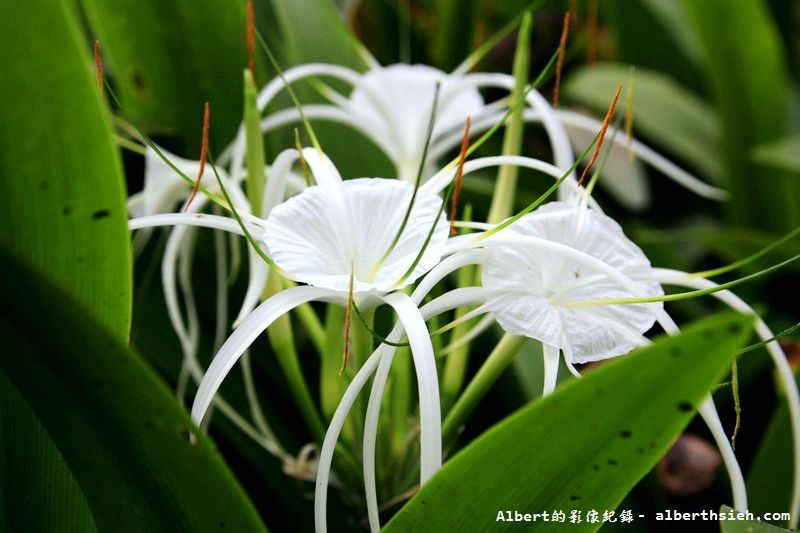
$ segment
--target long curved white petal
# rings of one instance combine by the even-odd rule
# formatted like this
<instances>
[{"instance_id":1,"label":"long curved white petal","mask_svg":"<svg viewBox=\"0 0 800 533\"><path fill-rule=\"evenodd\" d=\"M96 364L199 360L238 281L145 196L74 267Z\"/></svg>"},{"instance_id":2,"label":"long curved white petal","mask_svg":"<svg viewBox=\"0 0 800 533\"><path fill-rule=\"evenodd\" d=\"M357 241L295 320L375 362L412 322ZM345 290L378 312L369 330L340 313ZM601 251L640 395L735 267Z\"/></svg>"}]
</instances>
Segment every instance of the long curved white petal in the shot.
<instances>
[{"instance_id":1,"label":"long curved white petal","mask_svg":"<svg viewBox=\"0 0 800 533\"><path fill-rule=\"evenodd\" d=\"M792 370L780 345L777 341L772 341L765 346L778 372L779 378L786 391L788 405L791 416L791 426L795 449L794 464L794 476L791 512L792 516L795 521L800 513L800 396ZM717 286L717 284L707 279L689 277L686 273L668 269L653 269L653 277L661 283L696 289L705 289ZM754 310L745 302L727 289L710 294L733 309L740 312L757 316ZM761 318L756 318L755 330L760 340L767 340L773 337L773 333L767 325Z\"/></svg>"},{"instance_id":2,"label":"long curved white petal","mask_svg":"<svg viewBox=\"0 0 800 533\"><path fill-rule=\"evenodd\" d=\"M509 165L536 170L551 176L558 181L565 172L556 166L541 160L524 156L491 156L467 161L464 165L463 172L464 176L485 168ZM446 172L441 172L420 187L420 192L432 192L439 193L450 184L456 173L456 169L451 169ZM576 180L565 180L561 186L566 192L562 196L569 194L573 195L584 194L585 190L578 186ZM599 212L604 212L594 198L589 197L588 202L591 207Z\"/></svg>"},{"instance_id":3,"label":"long curved white petal","mask_svg":"<svg viewBox=\"0 0 800 533\"><path fill-rule=\"evenodd\" d=\"M145 216L129 220L128 227L130 230L134 230L151 227L166 226L195 226L221 230L243 236L245 236L241 228L236 221L228 217L204 214L174 213L176 214L168 214ZM252 233L262 231L253 225L247 229Z\"/></svg>"},{"instance_id":4,"label":"long curved white petal","mask_svg":"<svg viewBox=\"0 0 800 533\"><path fill-rule=\"evenodd\" d=\"M384 301L394 309L401 323L406 331L417 375L420 409L421 472L420 473L420 483L425 484L441 466L442 461L441 436L441 412L437 372L433 349L427 327L419 310L408 295L400 292L384 297Z\"/></svg>"},{"instance_id":5,"label":"long curved white petal","mask_svg":"<svg viewBox=\"0 0 800 533\"><path fill-rule=\"evenodd\" d=\"M649 164L666 175L682 186L702 197L720 201L728 199L728 192L708 184L693 176L640 141L633 139L631 147L635 154L643 161ZM556 112L558 118L566 124L595 133L599 132L602 122L573 111L560 110ZM628 143L625 135L613 135L615 128L609 125L607 138L615 137L614 143Z\"/></svg>"},{"instance_id":6,"label":"long curved white petal","mask_svg":"<svg viewBox=\"0 0 800 533\"><path fill-rule=\"evenodd\" d=\"M718 446L731 481L735 509L745 512L748 508L747 492L745 483L741 468L735 455L734 451L722 425L720 418L712 397L709 394L704 400L700 407L698 412L705 422Z\"/></svg>"},{"instance_id":7,"label":"long curved white petal","mask_svg":"<svg viewBox=\"0 0 800 533\"><path fill-rule=\"evenodd\" d=\"M278 318L295 307L313 300L342 303L343 298L340 293L316 287L300 286L282 291L264 302L249 315L230 336L214 358L200 384L192 409L192 419L199 425L211 402L225 377L241 355L264 330Z\"/></svg>"},{"instance_id":8,"label":"long curved white petal","mask_svg":"<svg viewBox=\"0 0 800 533\"><path fill-rule=\"evenodd\" d=\"M382 358L374 379L369 399L365 420L363 444L363 456L364 476L369 522L372 531L378 531L380 526L377 497L375 467L375 451L380 410L382 399L395 353L396 347L389 347ZM475 287L455 289L433 300L419 310L425 317L434 316L451 309L464 306L481 304L485 298L482 289ZM417 367L418 377L421 370ZM413 302L414 310L417 306ZM419 395L422 397L422 388Z\"/></svg>"}]
</instances>

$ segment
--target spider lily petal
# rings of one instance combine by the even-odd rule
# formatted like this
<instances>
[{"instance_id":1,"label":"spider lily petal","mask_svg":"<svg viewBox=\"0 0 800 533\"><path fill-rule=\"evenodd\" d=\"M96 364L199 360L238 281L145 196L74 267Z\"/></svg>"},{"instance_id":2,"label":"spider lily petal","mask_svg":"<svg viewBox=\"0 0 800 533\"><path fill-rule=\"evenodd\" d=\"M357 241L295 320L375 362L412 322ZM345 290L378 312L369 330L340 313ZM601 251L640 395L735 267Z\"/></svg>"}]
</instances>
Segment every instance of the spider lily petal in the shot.
<instances>
[{"instance_id":1,"label":"spider lily petal","mask_svg":"<svg viewBox=\"0 0 800 533\"><path fill-rule=\"evenodd\" d=\"M790 509L793 516L800 510L800 396L793 373L785 354L777 341L771 341L765 346L778 372L778 376L786 391L788 405L791 417L791 425L795 451L794 460L794 472L793 491ZM651 278L661 283L682 286L697 289L704 289L717 286L710 280L693 277L684 272L661 268L652 270ZM754 310L740 298L728 290L713 293L713 296L735 310L747 314L757 316ZM764 321L760 318L756 318L755 330L760 339L764 341L773 338L773 333Z\"/></svg>"},{"instance_id":2,"label":"spider lily petal","mask_svg":"<svg viewBox=\"0 0 800 533\"><path fill-rule=\"evenodd\" d=\"M213 360L201 382L191 411L193 420L199 425L226 375L241 355L264 330L279 317L299 305L312 301L334 302L343 305L341 294L325 289L306 286L301 286L284 290L264 302L245 318L223 345Z\"/></svg>"},{"instance_id":3,"label":"spider lily petal","mask_svg":"<svg viewBox=\"0 0 800 533\"><path fill-rule=\"evenodd\" d=\"M385 357L392 357L396 348L387 344L381 344L360 368L346 390L332 418L319 455L315 495L315 526L318 533L327 531L326 513L327 491L335 446L348 415L359 393ZM446 294L419 308L424 320L463 304L461 299L455 299ZM441 268L444 262L431 271L429 275L439 281L450 272L457 261L450 261L446 268ZM397 342L402 338L404 330L402 323L398 323L386 339L392 342ZM419 286L411 297L415 308L431 288L422 292ZM368 480L368 499L370 491ZM371 472L375 472L373 464ZM430 282L431 287L436 282Z\"/></svg>"},{"instance_id":4,"label":"spider lily petal","mask_svg":"<svg viewBox=\"0 0 800 533\"><path fill-rule=\"evenodd\" d=\"M436 368L432 350L428 359L427 352L420 354L420 350L415 351L412 343L412 354L418 378L418 385L420 400L420 426L421 460L420 485L424 484L441 467L441 425L438 386L436 379ZM380 409L390 370L397 347L391 347L384 352L377 369L370 394L365 420L363 444L363 454L364 476L369 520L372 531L380 530L377 498L375 468L375 456ZM485 301L484 291L477 287L468 287L453 290L437 298L418 311L416 306L408 296L398 292L383 299L392 306L390 299L396 299L406 305L410 314L424 312L426 316L433 315L458 307L481 304ZM400 308L396 304L392 305L398 313L411 343L413 334L408 328L410 324L403 322ZM423 323L419 328L419 332L424 332L429 343L428 332ZM427 417L424 412L424 403L432 404Z\"/></svg>"},{"instance_id":5,"label":"spider lily petal","mask_svg":"<svg viewBox=\"0 0 800 533\"><path fill-rule=\"evenodd\" d=\"M487 305L505 331L511 334L532 337L550 346L564 351L566 359L573 363L594 361L626 353L641 343L636 341L655 323L652 311L644 306L608 306L578 309L568 305L570 301L579 301L590 295L606 297L611 294L634 294L631 290L581 261L556 253L520 247L499 246L489 248L484 265L482 282L487 294ZM621 229L612 219L594 211L561 202L552 202L541 207L509 228L512 233L563 244L595 259L628 278L649 270L651 265L640 249L625 237ZM664 293L656 282L637 282L638 292L650 295L660 295Z\"/></svg>"}]
</instances>

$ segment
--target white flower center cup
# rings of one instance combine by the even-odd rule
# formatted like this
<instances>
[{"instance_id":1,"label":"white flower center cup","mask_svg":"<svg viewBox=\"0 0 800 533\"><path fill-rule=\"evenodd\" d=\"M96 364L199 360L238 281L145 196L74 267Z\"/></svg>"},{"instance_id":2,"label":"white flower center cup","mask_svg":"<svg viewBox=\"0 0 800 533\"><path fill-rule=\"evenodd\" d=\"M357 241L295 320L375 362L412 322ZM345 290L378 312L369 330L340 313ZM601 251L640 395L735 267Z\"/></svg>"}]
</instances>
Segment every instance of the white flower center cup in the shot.
<instances>
[{"instance_id":1,"label":"white flower center cup","mask_svg":"<svg viewBox=\"0 0 800 533\"><path fill-rule=\"evenodd\" d=\"M349 292L352 274L354 294L372 291L386 293L412 283L440 261L448 235L448 223L443 213L439 216L443 199L435 194L417 194L406 224L395 246L391 247L406 213L414 191L413 185L403 181L379 178L361 178L342 181L334 166L311 148L303 151L318 183L274 208L265 223L264 239L271 257L276 264L300 282L337 291ZM415 266L411 269L423 247L424 251Z\"/></svg>"},{"instance_id":2,"label":"white flower center cup","mask_svg":"<svg viewBox=\"0 0 800 533\"><path fill-rule=\"evenodd\" d=\"M487 299L486 307L491 310L501 327L510 334L527 336L561 349L570 363L582 363L599 360L627 353L645 342L641 336L653 326L655 319L652 309L643 304L609 305L572 305L581 302L619 298L663 295L661 287L657 282L636 282L641 294L635 294L604 274L573 258L567 258L555 252L536 250L524 247L488 246L482 279ZM652 270L650 263L640 248L627 238L618 224L603 214L565 202L553 202L543 206L504 230L527 236L541 238L566 245L600 260L629 278L635 279Z\"/></svg>"}]
</instances>

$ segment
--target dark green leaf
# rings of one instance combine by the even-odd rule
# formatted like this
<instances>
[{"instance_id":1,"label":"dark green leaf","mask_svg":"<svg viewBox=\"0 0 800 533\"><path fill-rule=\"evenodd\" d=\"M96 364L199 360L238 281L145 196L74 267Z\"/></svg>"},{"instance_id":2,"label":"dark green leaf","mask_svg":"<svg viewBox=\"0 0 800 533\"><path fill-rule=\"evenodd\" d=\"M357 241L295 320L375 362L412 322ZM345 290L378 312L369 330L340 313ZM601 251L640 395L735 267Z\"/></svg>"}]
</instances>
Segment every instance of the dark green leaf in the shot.
<instances>
[{"instance_id":1,"label":"dark green leaf","mask_svg":"<svg viewBox=\"0 0 800 533\"><path fill-rule=\"evenodd\" d=\"M144 363L117 340L74 299L39 274L36 269L4 252L0 252L0 289L5 297L0 304L0 330L5 348L0 367L22 394L55 442L86 496L100 531L207 531L225 529L232 531L265 531L258 515L206 437L198 434L196 444L189 443L195 428L186 413L176 403L173 395Z\"/></svg>"},{"instance_id":2,"label":"dark green leaf","mask_svg":"<svg viewBox=\"0 0 800 533\"><path fill-rule=\"evenodd\" d=\"M740 225L749 225L782 233L797 226L800 221L800 213L796 208L796 200L800 195L800 182L794 176L761 168L749 161L752 147L780 138L788 132L788 75L785 55L774 24L764 2L738 2L734 5L724 0L685 1L684 5L703 49L707 79L716 101L723 133L723 152L726 169L727 186L731 193L729 208L731 218Z\"/></svg>"},{"instance_id":3,"label":"dark green leaf","mask_svg":"<svg viewBox=\"0 0 800 533\"><path fill-rule=\"evenodd\" d=\"M130 321L130 259L122 177L106 114L98 98L86 48L82 49L71 6L58 1L34 3L13 1L4 6L5 16L0 17L0 45L4 51L4 75L0 82L0 201L4 207L4 220L0 228L0 245L44 269L59 285L81 299L119 342L127 340ZM88 531L96 529L87 503L63 458L34 414L12 384L2 377L0 408L0 468L2 472L0 504L8 531ZM37 305L47 306L47 298L42 298ZM13 357L7 350L2 357Z\"/></svg>"},{"instance_id":4,"label":"dark green leaf","mask_svg":"<svg viewBox=\"0 0 800 533\"><path fill-rule=\"evenodd\" d=\"M101 40L101 50L127 116L150 134L177 135L199 148L204 101L211 105L211 144L218 152L233 138L242 116L242 71L246 66L244 2L219 0L82 0L94 38Z\"/></svg>"},{"instance_id":5,"label":"dark green leaf","mask_svg":"<svg viewBox=\"0 0 800 533\"><path fill-rule=\"evenodd\" d=\"M790 505L790 496L792 489L792 469L786 467L794 462L794 450L792 440L788 430L791 426L791 422L788 407L782 397L782 402L773 415L768 426L747 476L747 485L750 498L748 503L752 511L762 513L779 511L789 509Z\"/></svg>"},{"instance_id":6,"label":"dark green leaf","mask_svg":"<svg viewBox=\"0 0 800 533\"><path fill-rule=\"evenodd\" d=\"M624 358L608 363L585 377L562 386L550 397L533 402L484 434L449 461L395 517L387 526L387 531L409 531L424 525L426 530L478 530L496 527L498 511L512 509L527 512L551 511L555 509L614 509L628 492L655 464L690 420L694 411L711 388L725 373L749 333L749 318L727 314L707 319L689 328L679 336L661 340ZM539 531L559 530L564 524L549 522L535 525ZM601 525L584 523L571 526L577 529L596 529Z\"/></svg>"}]
</instances>

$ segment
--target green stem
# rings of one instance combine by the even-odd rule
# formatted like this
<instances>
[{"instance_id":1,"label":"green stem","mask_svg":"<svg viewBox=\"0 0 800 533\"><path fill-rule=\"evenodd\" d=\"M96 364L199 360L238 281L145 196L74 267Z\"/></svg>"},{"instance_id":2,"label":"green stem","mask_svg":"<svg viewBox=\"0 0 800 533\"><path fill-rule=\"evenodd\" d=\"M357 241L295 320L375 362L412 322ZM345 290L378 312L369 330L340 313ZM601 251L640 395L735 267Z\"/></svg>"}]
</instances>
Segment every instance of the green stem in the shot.
<instances>
[{"instance_id":1,"label":"green stem","mask_svg":"<svg viewBox=\"0 0 800 533\"><path fill-rule=\"evenodd\" d=\"M260 126L260 114L257 104L257 91L252 73L247 68L244 72L244 120L247 152L246 157L247 174L246 185L247 196L251 206L252 213L257 216L261 216L262 202L266 179L264 171L266 165L265 160L263 138Z\"/></svg>"},{"instance_id":2,"label":"green stem","mask_svg":"<svg viewBox=\"0 0 800 533\"><path fill-rule=\"evenodd\" d=\"M504 165L500 168L487 220L491 224L497 223L508 217L512 212L515 193L517 188L518 166ZM525 12L518 35L517 45L512 72L515 80L511 95L513 101L520 99L524 93L529 71L530 55L529 48L532 19L530 12ZM502 150L502 155L518 155L521 149L524 125L523 108L517 108L510 117L505 132Z\"/></svg>"},{"instance_id":3,"label":"green stem","mask_svg":"<svg viewBox=\"0 0 800 533\"><path fill-rule=\"evenodd\" d=\"M527 338L505 334L501 339L445 418L442 431L442 442L447 443L453 440L457 435L459 428L472 412L479 402L509 365L527 340Z\"/></svg>"}]
</instances>

